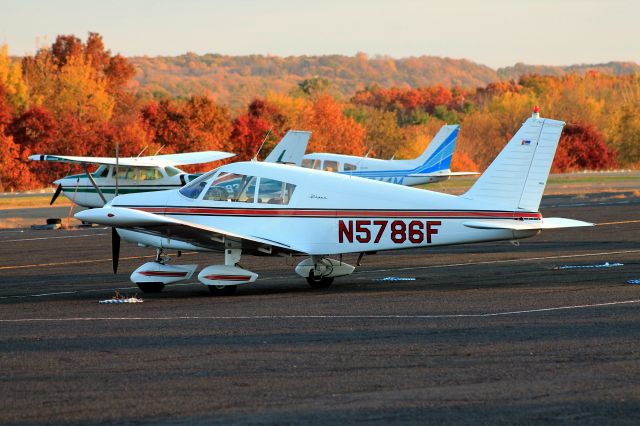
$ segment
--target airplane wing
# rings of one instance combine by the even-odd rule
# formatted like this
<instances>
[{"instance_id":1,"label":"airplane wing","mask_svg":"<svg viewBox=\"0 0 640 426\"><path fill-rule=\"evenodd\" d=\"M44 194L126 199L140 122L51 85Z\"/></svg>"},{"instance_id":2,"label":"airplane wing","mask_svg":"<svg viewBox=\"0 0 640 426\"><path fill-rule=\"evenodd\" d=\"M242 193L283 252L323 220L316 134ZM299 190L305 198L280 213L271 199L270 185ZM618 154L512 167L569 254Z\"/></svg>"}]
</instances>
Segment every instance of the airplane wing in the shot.
<instances>
[{"instance_id":1,"label":"airplane wing","mask_svg":"<svg viewBox=\"0 0 640 426\"><path fill-rule=\"evenodd\" d=\"M92 164L117 165L127 167L158 167L204 163L227 158L234 156L235 154L218 151L208 151L204 152L199 152L179 154L172 154L142 157L126 157L117 159L114 157L90 157L72 156L44 155L38 154L29 156L29 159L35 161L49 161L82 164Z\"/></svg>"},{"instance_id":2,"label":"airplane wing","mask_svg":"<svg viewBox=\"0 0 640 426\"><path fill-rule=\"evenodd\" d=\"M532 222L515 220L484 220L464 222L463 225L470 228L481 229L507 229L516 231L523 230L534 230L551 229L594 226L595 224L572 219L560 218L543 218L541 222L539 221Z\"/></svg>"},{"instance_id":3,"label":"airplane wing","mask_svg":"<svg viewBox=\"0 0 640 426\"><path fill-rule=\"evenodd\" d=\"M253 235L245 235L225 230L139 210L120 207L109 207L85 210L75 214L76 218L83 221L130 230L182 241L205 248L216 250L223 249L228 241L242 243L243 249L251 249L264 253L271 253L274 248L281 252L292 253L302 252L287 244Z\"/></svg>"}]
</instances>

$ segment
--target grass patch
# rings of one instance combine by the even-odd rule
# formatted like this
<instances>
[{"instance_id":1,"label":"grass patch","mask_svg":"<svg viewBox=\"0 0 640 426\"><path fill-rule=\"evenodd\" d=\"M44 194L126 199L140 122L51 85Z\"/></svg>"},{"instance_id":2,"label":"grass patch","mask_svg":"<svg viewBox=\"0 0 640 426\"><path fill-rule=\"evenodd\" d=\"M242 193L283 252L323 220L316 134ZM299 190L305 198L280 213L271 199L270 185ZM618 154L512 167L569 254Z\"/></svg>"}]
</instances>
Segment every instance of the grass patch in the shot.
<instances>
[{"instance_id":1,"label":"grass patch","mask_svg":"<svg viewBox=\"0 0 640 426\"><path fill-rule=\"evenodd\" d=\"M52 194L39 194L31 196L6 196L0 197L0 209L32 208L48 207L52 196ZM53 206L70 206L71 202L67 198L62 195L60 195Z\"/></svg>"}]
</instances>

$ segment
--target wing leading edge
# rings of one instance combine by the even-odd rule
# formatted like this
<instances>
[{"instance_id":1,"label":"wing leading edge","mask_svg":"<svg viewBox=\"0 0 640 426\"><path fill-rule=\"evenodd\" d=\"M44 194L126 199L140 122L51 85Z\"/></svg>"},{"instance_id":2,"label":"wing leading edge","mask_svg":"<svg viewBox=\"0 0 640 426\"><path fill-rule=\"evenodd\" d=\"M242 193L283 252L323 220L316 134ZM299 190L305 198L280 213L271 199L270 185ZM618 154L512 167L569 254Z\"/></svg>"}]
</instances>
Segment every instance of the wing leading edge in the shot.
<instances>
[{"instance_id":1,"label":"wing leading edge","mask_svg":"<svg viewBox=\"0 0 640 426\"><path fill-rule=\"evenodd\" d=\"M117 165L127 167L156 167L173 166L205 163L233 157L235 154L219 151L205 151L190 153L161 155L142 157L128 157L116 159L115 157L93 157L71 156L46 155L38 154L29 156L29 160L36 161L45 161L60 162L80 164L86 164Z\"/></svg>"},{"instance_id":2,"label":"wing leading edge","mask_svg":"<svg viewBox=\"0 0 640 426\"><path fill-rule=\"evenodd\" d=\"M87 210L76 213L74 217L83 221L135 231L166 238L178 240L202 247L214 250L224 249L227 243L237 243L242 245L243 249L248 249L267 254L271 254L274 250L287 253L302 252L285 243L250 235L245 235L166 216L123 207L108 207Z\"/></svg>"}]
</instances>

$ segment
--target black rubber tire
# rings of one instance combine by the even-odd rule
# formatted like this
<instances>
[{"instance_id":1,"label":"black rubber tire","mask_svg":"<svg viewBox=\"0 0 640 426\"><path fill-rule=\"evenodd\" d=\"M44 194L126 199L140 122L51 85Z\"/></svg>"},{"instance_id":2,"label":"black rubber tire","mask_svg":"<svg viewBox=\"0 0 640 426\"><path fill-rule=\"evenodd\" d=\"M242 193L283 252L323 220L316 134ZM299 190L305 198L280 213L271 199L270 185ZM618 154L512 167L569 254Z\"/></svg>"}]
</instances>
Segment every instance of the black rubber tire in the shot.
<instances>
[{"instance_id":1,"label":"black rubber tire","mask_svg":"<svg viewBox=\"0 0 640 426\"><path fill-rule=\"evenodd\" d=\"M59 218L49 218L45 220L47 225L57 224L61 224L62 222L63 221Z\"/></svg>"},{"instance_id":2,"label":"black rubber tire","mask_svg":"<svg viewBox=\"0 0 640 426\"><path fill-rule=\"evenodd\" d=\"M142 292L147 293L158 293L162 291L165 285L163 283L159 282L140 282L142 283L137 283L137 285Z\"/></svg>"},{"instance_id":3,"label":"black rubber tire","mask_svg":"<svg viewBox=\"0 0 640 426\"><path fill-rule=\"evenodd\" d=\"M236 285L219 286L209 285L208 287L211 294L211 295L218 296L230 296L235 294L238 286Z\"/></svg>"},{"instance_id":4,"label":"black rubber tire","mask_svg":"<svg viewBox=\"0 0 640 426\"><path fill-rule=\"evenodd\" d=\"M331 286L334 280L334 277L315 277L311 271L310 276L306 278L308 284L313 288L327 288Z\"/></svg>"}]
</instances>

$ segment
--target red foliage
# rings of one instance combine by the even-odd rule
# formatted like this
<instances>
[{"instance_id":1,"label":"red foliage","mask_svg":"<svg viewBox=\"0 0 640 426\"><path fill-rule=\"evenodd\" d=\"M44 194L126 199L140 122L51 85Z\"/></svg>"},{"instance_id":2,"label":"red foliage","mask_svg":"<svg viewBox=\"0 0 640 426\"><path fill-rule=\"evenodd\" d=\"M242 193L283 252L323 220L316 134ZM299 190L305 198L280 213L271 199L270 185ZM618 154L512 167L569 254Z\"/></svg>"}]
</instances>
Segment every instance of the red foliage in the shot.
<instances>
[{"instance_id":1,"label":"red foliage","mask_svg":"<svg viewBox=\"0 0 640 426\"><path fill-rule=\"evenodd\" d=\"M51 152L53 146L56 146L56 140L58 133L58 123L50 112L43 107L35 106L15 118L9 127L9 131L13 137L15 143L19 146L23 157L27 158L30 154L54 154L58 152ZM40 184L44 186L48 185L54 180L63 175L70 168L66 165L57 163L29 162L28 164L29 168Z\"/></svg>"},{"instance_id":2,"label":"red foliage","mask_svg":"<svg viewBox=\"0 0 640 426\"><path fill-rule=\"evenodd\" d=\"M263 116L273 112L274 107L259 99L255 99L248 107L248 112L236 118L233 122L233 128L230 140L233 147L233 152L236 152L238 161L248 160L255 156L267 133L267 131L274 126Z\"/></svg>"},{"instance_id":3,"label":"red foliage","mask_svg":"<svg viewBox=\"0 0 640 426\"><path fill-rule=\"evenodd\" d=\"M597 127L592 124L586 123L584 124L570 124L565 127L556 153L552 168L552 172L564 172L588 170L598 170L611 169L617 167L616 152L607 146L603 135Z\"/></svg>"}]
</instances>

